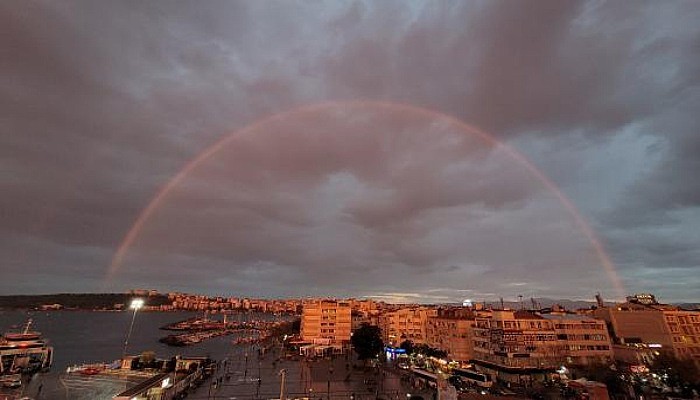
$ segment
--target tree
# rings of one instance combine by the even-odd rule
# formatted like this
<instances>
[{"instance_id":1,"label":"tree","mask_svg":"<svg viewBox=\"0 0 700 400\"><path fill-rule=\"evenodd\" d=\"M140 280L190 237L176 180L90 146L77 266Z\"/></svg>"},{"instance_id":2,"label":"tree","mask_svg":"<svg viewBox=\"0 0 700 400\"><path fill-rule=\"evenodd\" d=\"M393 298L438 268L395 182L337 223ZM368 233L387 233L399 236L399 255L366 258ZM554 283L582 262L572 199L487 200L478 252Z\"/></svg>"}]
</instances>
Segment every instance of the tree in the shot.
<instances>
[{"instance_id":1,"label":"tree","mask_svg":"<svg viewBox=\"0 0 700 400\"><path fill-rule=\"evenodd\" d=\"M364 360L372 358L378 355L383 350L383 342L380 333L380 327L364 324L354 332L351 338L351 342L356 353L357 353L360 360Z\"/></svg>"},{"instance_id":2,"label":"tree","mask_svg":"<svg viewBox=\"0 0 700 400\"><path fill-rule=\"evenodd\" d=\"M692 384L696 385L700 384L700 371L695 363L691 359L683 360L676 357L671 353L667 352L663 352L654 359L651 370L656 373L668 376L667 381L670 386L679 387Z\"/></svg>"},{"instance_id":3,"label":"tree","mask_svg":"<svg viewBox=\"0 0 700 400\"><path fill-rule=\"evenodd\" d=\"M400 348L405 350L407 354L412 354L414 351L414 345L412 341L408 340L404 340L399 346Z\"/></svg>"},{"instance_id":4,"label":"tree","mask_svg":"<svg viewBox=\"0 0 700 400\"><path fill-rule=\"evenodd\" d=\"M605 384L610 394L624 393L625 388L616 368L605 362L595 362L586 365L582 365L574 367L570 367L576 372L575 377L585 377L587 380L600 382Z\"/></svg>"},{"instance_id":5,"label":"tree","mask_svg":"<svg viewBox=\"0 0 700 400\"><path fill-rule=\"evenodd\" d=\"M413 352L418 354L422 354L429 357L444 358L447 356L447 352L443 350L432 347L426 344L420 344L413 347Z\"/></svg>"},{"instance_id":6,"label":"tree","mask_svg":"<svg viewBox=\"0 0 700 400\"><path fill-rule=\"evenodd\" d=\"M301 320L300 318L296 318L292 323L291 328L292 334L299 334L301 329Z\"/></svg>"}]
</instances>

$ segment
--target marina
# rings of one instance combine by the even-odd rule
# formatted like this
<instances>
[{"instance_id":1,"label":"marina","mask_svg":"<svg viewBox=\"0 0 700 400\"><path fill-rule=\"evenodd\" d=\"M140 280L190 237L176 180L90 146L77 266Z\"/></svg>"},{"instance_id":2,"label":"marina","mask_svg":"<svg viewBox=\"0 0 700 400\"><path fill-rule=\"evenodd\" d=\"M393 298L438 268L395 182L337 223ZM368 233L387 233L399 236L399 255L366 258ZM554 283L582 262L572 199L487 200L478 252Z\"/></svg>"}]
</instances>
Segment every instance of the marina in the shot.
<instances>
[{"instance_id":1,"label":"marina","mask_svg":"<svg viewBox=\"0 0 700 400\"><path fill-rule=\"evenodd\" d=\"M129 346L131 355L122 359L124 327L128 326L132 317L131 313L59 312L32 314L37 326L51 339L56 351L53 367L49 371L24 376L20 387L0 387L0 399L18 400L22 398L59 400L168 399L187 393L187 399L234 398L245 400L279 398L282 377L280 373L285 370L285 393L287 398L332 399L347 399L353 393L358 400L373 398L379 392L386 392L389 399L407 398L399 376L388 374L385 379L377 379L378 370L357 369L355 360L343 356L325 360L308 361L283 349L282 344L275 339L278 330L262 342L259 330L242 330L231 335L214 337L185 347L173 347L157 342L161 332L159 328L173 321L181 321L193 317L192 313L151 313L136 320ZM0 327L11 326L26 318L26 312L0 312ZM258 313L245 316L250 320L275 320L274 316ZM176 366L178 363L197 362L197 367L187 374L191 367ZM370 389L365 381L373 379L378 383ZM179 360L172 371L172 359ZM213 361L205 367L204 362L207 358ZM201 366L200 372L192 374Z\"/></svg>"},{"instance_id":2,"label":"marina","mask_svg":"<svg viewBox=\"0 0 700 400\"><path fill-rule=\"evenodd\" d=\"M281 326L282 321L256 318L242 321L241 320L231 321L227 319L228 315L224 314L223 320L210 319L206 313L203 318L192 318L166 325L160 328L161 330L184 331L185 333L174 334L168 335L159 339L160 342L168 345L177 347L193 345L212 338L237 334L239 336L231 343L238 344L251 344L263 341L270 337L272 330Z\"/></svg>"},{"instance_id":3,"label":"marina","mask_svg":"<svg viewBox=\"0 0 700 400\"><path fill-rule=\"evenodd\" d=\"M32 318L32 325L42 332L35 340L42 342L51 351L40 353L51 356L40 359L48 362L40 364L51 368L32 369L18 378L13 374L5 375L0 383L0 399L18 399L25 397L33 399L82 400L110 399L114 396L153 376L152 372L141 370L123 370L120 365L122 356L125 331L134 316L128 312L62 311L42 312L0 311L0 330L9 330L16 334L25 331L27 318ZM215 336L186 347L172 347L158 342L161 332L159 328L170 323L194 318L195 314L191 312L148 312L137 315L129 343L128 354L140 355L151 352L164 361L179 356L183 359L198 357L220 359L229 354L243 353L242 346L233 345L235 341L255 332L251 331L239 331L226 336ZM239 318L243 321L264 320L272 321L276 317L262 313L246 313ZM11 366L10 358L3 357L7 365ZM22 364L22 360L17 360L16 366ZM42 345L33 349L42 349ZM27 365L38 365L33 362ZM31 327L28 332L35 331Z\"/></svg>"}]
</instances>

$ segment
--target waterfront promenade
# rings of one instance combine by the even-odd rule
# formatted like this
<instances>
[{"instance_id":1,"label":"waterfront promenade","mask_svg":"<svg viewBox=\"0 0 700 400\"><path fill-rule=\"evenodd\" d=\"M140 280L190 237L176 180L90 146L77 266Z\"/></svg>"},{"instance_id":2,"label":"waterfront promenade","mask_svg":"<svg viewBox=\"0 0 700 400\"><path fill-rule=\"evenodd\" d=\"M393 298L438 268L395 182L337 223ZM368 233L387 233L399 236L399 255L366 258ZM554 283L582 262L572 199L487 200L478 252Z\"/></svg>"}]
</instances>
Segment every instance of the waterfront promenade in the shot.
<instances>
[{"instance_id":1,"label":"waterfront promenade","mask_svg":"<svg viewBox=\"0 0 700 400\"><path fill-rule=\"evenodd\" d=\"M256 347L251 347L242 354L237 352L224 358L219 364L217 371L211 379L188 395L188 399L234 399L239 400L280 399L282 375L281 370L285 370L284 398L318 400L339 400L343 399L364 400L374 399L395 400L407 399L409 394L422 397L426 400L432 400L434 391L411 387L407 379L401 379L402 370L390 368L365 366L362 362L356 360L353 354L335 356L331 358L308 360L295 355L285 354L280 348L275 348L264 355L260 356Z\"/></svg>"},{"instance_id":2,"label":"waterfront promenade","mask_svg":"<svg viewBox=\"0 0 700 400\"><path fill-rule=\"evenodd\" d=\"M433 400L434 391L411 387L407 379L400 379L405 371L389 367L370 367L355 359L355 353L310 361L297 355L286 353L277 345L263 354L258 345L230 345L227 351L219 354L209 354L213 359L218 360L216 372L199 386L188 391L186 399L221 399L234 400L279 399L282 379L281 370L285 371L284 398L316 400L374 400L378 398L384 400L406 400L409 394L422 397L426 400ZM136 384L138 380L109 376L89 376L60 374L57 380L39 374L24 386L22 393L33 399L108 400L118 393ZM15 391L13 396L6 392L9 399L19 395Z\"/></svg>"}]
</instances>

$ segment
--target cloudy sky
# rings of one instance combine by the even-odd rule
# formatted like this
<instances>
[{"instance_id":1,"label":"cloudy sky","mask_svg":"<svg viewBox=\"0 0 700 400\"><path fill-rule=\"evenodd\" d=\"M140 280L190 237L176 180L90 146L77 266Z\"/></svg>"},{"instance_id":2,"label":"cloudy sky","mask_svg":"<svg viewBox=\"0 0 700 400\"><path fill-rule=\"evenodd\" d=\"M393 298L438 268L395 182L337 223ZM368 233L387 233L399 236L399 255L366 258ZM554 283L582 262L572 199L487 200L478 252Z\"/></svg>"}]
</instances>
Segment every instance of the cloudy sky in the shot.
<instances>
[{"instance_id":1,"label":"cloudy sky","mask_svg":"<svg viewBox=\"0 0 700 400\"><path fill-rule=\"evenodd\" d=\"M651 291L665 301L698 300L700 283L700 8L696 1L425 1L204 1L11 1L0 1L0 294L113 291L139 287L218 294L274 297L332 295L430 302L524 297L591 298L597 291L612 300L624 292ZM624 289L620 290L604 267L608 256ZM130 229L134 235L114 259Z\"/></svg>"}]
</instances>

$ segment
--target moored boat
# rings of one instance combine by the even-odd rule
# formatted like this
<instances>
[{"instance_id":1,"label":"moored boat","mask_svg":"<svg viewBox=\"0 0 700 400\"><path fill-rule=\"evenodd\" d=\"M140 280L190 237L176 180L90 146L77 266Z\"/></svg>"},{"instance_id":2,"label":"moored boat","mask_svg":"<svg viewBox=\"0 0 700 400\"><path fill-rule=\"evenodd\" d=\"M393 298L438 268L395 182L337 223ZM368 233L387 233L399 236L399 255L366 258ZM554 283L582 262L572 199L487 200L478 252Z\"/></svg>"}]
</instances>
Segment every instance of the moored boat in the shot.
<instances>
[{"instance_id":1,"label":"moored boat","mask_svg":"<svg viewBox=\"0 0 700 400\"><path fill-rule=\"evenodd\" d=\"M23 331L6 333L0 338L0 375L31 373L48 370L53 362L53 348L47 344L39 332L31 330L32 319L30 319L27 323Z\"/></svg>"}]
</instances>

